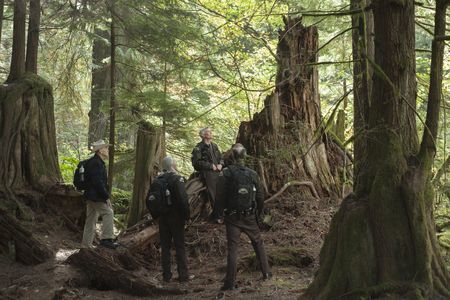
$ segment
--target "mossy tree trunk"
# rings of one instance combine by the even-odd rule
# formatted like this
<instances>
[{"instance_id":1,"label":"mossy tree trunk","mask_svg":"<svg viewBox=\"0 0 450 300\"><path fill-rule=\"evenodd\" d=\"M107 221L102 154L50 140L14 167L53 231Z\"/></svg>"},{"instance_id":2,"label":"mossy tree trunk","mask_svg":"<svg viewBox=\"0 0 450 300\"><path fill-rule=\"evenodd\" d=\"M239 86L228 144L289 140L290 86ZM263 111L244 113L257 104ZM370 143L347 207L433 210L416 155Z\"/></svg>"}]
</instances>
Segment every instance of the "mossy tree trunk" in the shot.
<instances>
[{"instance_id":1,"label":"mossy tree trunk","mask_svg":"<svg viewBox=\"0 0 450 300\"><path fill-rule=\"evenodd\" d=\"M31 7L29 32L30 41L29 46L33 48L29 52L30 72L24 73L25 69L25 14L26 8L25 1L19 0L14 2L14 28L13 49L10 73L6 84L0 86L0 189L12 194L13 189L28 187L42 190L62 180L57 159L56 136L54 115L53 98L51 86L41 78L35 74L36 68L37 46L39 21L39 1L34 1Z\"/></svg>"},{"instance_id":2,"label":"mossy tree trunk","mask_svg":"<svg viewBox=\"0 0 450 300\"><path fill-rule=\"evenodd\" d=\"M368 120L369 104L369 98L372 91L372 85L373 67L370 65L369 60L374 61L374 23L372 10L368 10L363 13L352 16L352 24L353 28L352 37L353 60L355 61L353 65L353 88L354 116L353 114L354 126L354 187L358 182L358 174L363 164L364 152L367 146L364 134L367 130L366 120ZM351 9L363 9L369 6L371 2L370 0L351 0Z\"/></svg>"},{"instance_id":3,"label":"mossy tree trunk","mask_svg":"<svg viewBox=\"0 0 450 300\"><path fill-rule=\"evenodd\" d=\"M27 42L27 47L25 69L26 72L31 72L37 75L38 44L39 42L40 15L40 11L41 7L40 4L40 0L30 0L29 11L29 18Z\"/></svg>"},{"instance_id":4,"label":"mossy tree trunk","mask_svg":"<svg viewBox=\"0 0 450 300\"><path fill-rule=\"evenodd\" d=\"M375 41L375 71L373 77L373 89L364 123L368 125L365 132L367 146L360 160L363 164L359 172L355 193L346 198L334 218L320 255L320 268L305 296L311 299L358 299L362 297L390 299L449 299L450 276L441 255L435 232L433 213L433 192L431 184L431 168L436 149L434 143L437 133L442 76L443 42L434 40L432 47L432 59L430 89L426 122L427 128L419 148L414 110L416 102L414 0L400 1L377 1L373 6ZM445 34L445 12L450 0L437 0L435 36Z\"/></svg>"},{"instance_id":5,"label":"mossy tree trunk","mask_svg":"<svg viewBox=\"0 0 450 300\"><path fill-rule=\"evenodd\" d=\"M284 19L286 27L279 34L279 42L277 52L279 63L277 74L275 91L265 99L264 109L259 113L255 114L253 120L241 123L237 139L241 143L247 148L248 153L256 159L253 165L267 185L268 192L274 192L278 190L287 182L293 180L304 180L311 181L320 195L329 196L338 194L339 179L337 168L338 163L329 157L344 161L342 154L325 135L319 134L323 128L322 124L318 86L317 56L318 42L317 27L302 27L300 18ZM304 194L309 195L309 189L304 189Z\"/></svg>"},{"instance_id":6,"label":"mossy tree trunk","mask_svg":"<svg viewBox=\"0 0 450 300\"><path fill-rule=\"evenodd\" d=\"M2 30L3 26L1 25L3 25L4 9L4 0L0 0L0 42L1 44Z\"/></svg>"},{"instance_id":7,"label":"mossy tree trunk","mask_svg":"<svg viewBox=\"0 0 450 300\"><path fill-rule=\"evenodd\" d=\"M136 151L135 174L133 188L133 195L128 216L127 225L129 227L133 226L143 217L146 207L145 198L155 172L155 164L159 163L161 148L161 130L154 128L149 122L141 122L138 130L136 147Z\"/></svg>"},{"instance_id":8,"label":"mossy tree trunk","mask_svg":"<svg viewBox=\"0 0 450 300\"><path fill-rule=\"evenodd\" d=\"M110 124L109 133L109 138L110 148L109 146L108 184L110 195L113 187L114 168L116 140L116 132L115 128L116 124L116 62L116 41L115 6L115 0L109 0L108 3L111 16L110 29L110 71L110 109L109 126Z\"/></svg>"}]
</instances>

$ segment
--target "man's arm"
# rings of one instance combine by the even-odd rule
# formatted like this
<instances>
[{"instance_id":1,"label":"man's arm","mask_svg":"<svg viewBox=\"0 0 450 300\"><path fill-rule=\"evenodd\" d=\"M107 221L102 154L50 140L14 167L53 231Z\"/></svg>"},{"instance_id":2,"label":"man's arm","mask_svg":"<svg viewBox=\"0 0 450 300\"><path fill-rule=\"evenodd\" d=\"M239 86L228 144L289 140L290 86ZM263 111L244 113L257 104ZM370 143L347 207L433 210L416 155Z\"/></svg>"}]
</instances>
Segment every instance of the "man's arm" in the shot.
<instances>
[{"instance_id":1,"label":"man's arm","mask_svg":"<svg viewBox=\"0 0 450 300\"><path fill-rule=\"evenodd\" d=\"M213 170L213 164L212 164L209 162L202 160L202 158L201 149L197 146L193 149L192 154L192 164L195 170L199 171L212 170Z\"/></svg>"}]
</instances>

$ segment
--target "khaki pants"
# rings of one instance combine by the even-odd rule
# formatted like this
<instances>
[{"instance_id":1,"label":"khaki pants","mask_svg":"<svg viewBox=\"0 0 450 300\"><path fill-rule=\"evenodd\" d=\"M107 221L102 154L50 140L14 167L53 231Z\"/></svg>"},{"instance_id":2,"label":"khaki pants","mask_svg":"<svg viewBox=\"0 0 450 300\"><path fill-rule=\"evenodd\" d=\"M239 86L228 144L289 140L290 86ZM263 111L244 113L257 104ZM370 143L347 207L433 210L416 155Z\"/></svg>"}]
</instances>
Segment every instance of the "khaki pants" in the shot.
<instances>
[{"instance_id":1,"label":"khaki pants","mask_svg":"<svg viewBox=\"0 0 450 300\"><path fill-rule=\"evenodd\" d=\"M83 233L82 247L91 248L95 234L96 224L100 215L102 218L102 232L101 239L114 239L114 214L112 209L107 203L103 202L95 202L88 200L86 201L87 207L86 216L86 220Z\"/></svg>"}]
</instances>

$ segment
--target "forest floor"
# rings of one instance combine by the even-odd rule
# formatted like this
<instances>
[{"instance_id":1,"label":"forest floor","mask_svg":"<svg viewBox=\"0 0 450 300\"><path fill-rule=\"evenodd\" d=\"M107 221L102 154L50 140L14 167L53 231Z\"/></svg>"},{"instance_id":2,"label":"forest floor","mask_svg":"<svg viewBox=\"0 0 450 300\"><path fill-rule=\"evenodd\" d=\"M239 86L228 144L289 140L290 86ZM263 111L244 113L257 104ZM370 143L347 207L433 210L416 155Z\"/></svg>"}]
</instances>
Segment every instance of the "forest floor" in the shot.
<instances>
[{"instance_id":1,"label":"forest floor","mask_svg":"<svg viewBox=\"0 0 450 300\"><path fill-rule=\"evenodd\" d=\"M239 252L239 264L237 278L238 289L224 293L219 290L225 275L226 259L226 249L225 226L206 222L198 222L190 225L186 232L187 253L189 260L190 273L196 277L188 283L181 284L176 281L176 266L173 264L174 281L162 285L158 250L156 244L144 258L149 262L149 267L139 271L139 275L153 282L158 282L164 287L183 289L185 294L177 296L162 296L158 299L296 299L310 283L317 268L319 252L331 218L337 207L337 203L333 203L328 199L300 199L293 194L287 194L267 205L267 210L270 215L269 226L262 232L272 269L273 279L266 281L260 280L261 274L248 238L242 234ZM139 298L113 290L95 290L79 270L64 261L78 249L81 236L67 230L63 224L56 219L51 222L44 216L36 219L33 233L55 250L55 258L42 264L34 266L24 266L0 255L0 299L130 299Z\"/></svg>"}]
</instances>

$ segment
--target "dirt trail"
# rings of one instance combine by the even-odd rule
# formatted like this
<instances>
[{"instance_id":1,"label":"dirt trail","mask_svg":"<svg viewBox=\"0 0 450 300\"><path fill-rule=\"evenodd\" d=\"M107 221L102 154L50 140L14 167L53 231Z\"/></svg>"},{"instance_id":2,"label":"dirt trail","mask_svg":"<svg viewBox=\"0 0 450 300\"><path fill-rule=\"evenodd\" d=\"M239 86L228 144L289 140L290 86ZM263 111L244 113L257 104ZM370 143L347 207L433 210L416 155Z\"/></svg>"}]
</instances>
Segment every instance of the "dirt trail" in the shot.
<instances>
[{"instance_id":1,"label":"dirt trail","mask_svg":"<svg viewBox=\"0 0 450 300\"><path fill-rule=\"evenodd\" d=\"M296 299L311 281L317 266L319 251L330 220L335 208L330 204L328 199L316 200L297 199L295 194L290 194L270 204L267 210L271 217L267 220L270 225L263 232L263 236L272 267L273 279L264 282L260 280L261 275L254 260L252 247L247 237L242 234L239 252L239 265L237 277L238 289L224 293L219 291L225 274L226 251L225 226L207 223L196 223L188 227L186 237L190 271L196 277L188 284L178 284L176 280L164 286L180 288L188 293L179 296L157 297L160 299ZM95 289L95 283L89 282L81 272L65 263L65 259L77 249L81 236L68 231L56 219L49 223L47 218L45 223L38 223L34 228L35 235L55 249L55 259L36 266L26 266L13 262L6 257L0 255L0 299L133 299L138 297L130 296L114 290L105 291ZM154 246L145 257L149 263L148 268L138 272L142 277L155 282L161 282L158 245ZM176 268L174 264L173 271L176 279Z\"/></svg>"}]
</instances>

